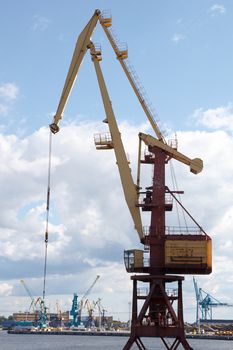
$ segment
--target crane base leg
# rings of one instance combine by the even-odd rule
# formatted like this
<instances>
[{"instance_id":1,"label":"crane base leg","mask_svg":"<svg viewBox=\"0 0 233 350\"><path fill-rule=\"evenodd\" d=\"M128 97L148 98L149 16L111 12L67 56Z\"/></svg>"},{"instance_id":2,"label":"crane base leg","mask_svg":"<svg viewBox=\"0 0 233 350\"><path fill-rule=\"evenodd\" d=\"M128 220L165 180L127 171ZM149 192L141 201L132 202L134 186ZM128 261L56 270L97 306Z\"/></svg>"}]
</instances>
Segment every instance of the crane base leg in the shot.
<instances>
[{"instance_id":1,"label":"crane base leg","mask_svg":"<svg viewBox=\"0 0 233 350\"><path fill-rule=\"evenodd\" d=\"M192 346L191 348L190 346L185 338L181 339L176 338L173 342L172 344L168 344L164 338L161 338L161 339L167 350L174 350L178 349L178 345L182 345L184 350L193 350ZM124 350L130 350L134 343L137 345L139 350L145 350L147 349L140 338L138 337L132 338L130 337L123 349Z\"/></svg>"},{"instance_id":2,"label":"crane base leg","mask_svg":"<svg viewBox=\"0 0 233 350\"><path fill-rule=\"evenodd\" d=\"M135 275L131 277L133 281L132 319L131 328L131 334L123 350L130 350L134 344L140 350L145 350L147 349L142 340L143 337L160 338L166 350L177 350L180 345L182 346L184 350L192 350L185 337L183 317L182 288L182 283L183 277L179 276L174 276L160 275L156 276L150 275ZM143 296L140 293L137 284L138 281L148 283L149 285L149 291L147 295ZM165 284L177 282L178 286L176 293L169 294ZM140 301L141 309L138 311L138 301ZM173 305L174 301L176 306L176 311Z\"/></svg>"}]
</instances>

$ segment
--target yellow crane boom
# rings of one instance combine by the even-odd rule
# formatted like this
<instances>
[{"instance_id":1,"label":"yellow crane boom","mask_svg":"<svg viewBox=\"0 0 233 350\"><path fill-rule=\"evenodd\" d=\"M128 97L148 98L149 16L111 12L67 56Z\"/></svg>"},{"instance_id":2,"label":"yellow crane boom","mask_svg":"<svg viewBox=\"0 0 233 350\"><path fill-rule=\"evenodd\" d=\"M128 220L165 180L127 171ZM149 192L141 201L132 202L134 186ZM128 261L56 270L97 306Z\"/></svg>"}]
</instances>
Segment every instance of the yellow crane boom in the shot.
<instances>
[{"instance_id":1,"label":"yellow crane boom","mask_svg":"<svg viewBox=\"0 0 233 350\"><path fill-rule=\"evenodd\" d=\"M108 24L104 18L100 14L100 22L113 49L133 89L151 125L151 126L159 140L165 143L166 142L154 117L154 113L149 103L137 76L136 77L136 73L127 61L128 55L127 48L118 43L110 29Z\"/></svg>"},{"instance_id":2,"label":"yellow crane boom","mask_svg":"<svg viewBox=\"0 0 233 350\"><path fill-rule=\"evenodd\" d=\"M108 139L108 144L105 143L105 141L101 142L96 142L97 149L113 148L115 153L116 158L119 171L125 198L132 217L137 231L141 241L143 237L143 231L140 212L139 208L136 206L138 194L137 193L137 188L133 180L130 167L129 166L127 158L121 138L121 134L120 134L110 99L108 93L102 72L99 62L101 58L100 55L100 51L96 52L94 45L92 43L91 48L92 62L93 60L95 68L99 86L105 110L106 116L106 120L108 124L111 136L111 146Z\"/></svg>"},{"instance_id":3,"label":"yellow crane boom","mask_svg":"<svg viewBox=\"0 0 233 350\"><path fill-rule=\"evenodd\" d=\"M144 235L142 225L140 211L138 205L138 192L140 171L138 174L137 185L134 184L129 163L127 159L114 113L100 66L99 62L102 58L100 49L96 49L91 40L91 36L99 20L115 53L149 121L155 133L157 138L141 133L140 138L148 145L156 146L163 149L170 156L190 166L190 171L196 174L200 172L203 166L202 162L198 157L192 160L168 145L165 140L154 117L153 112L134 73L128 64L124 61L128 55L127 49L121 48L114 38L109 28L111 25L111 18L103 16L100 10L95 10L93 15L79 36L76 45L64 85L57 109L53 121L50 125L51 132L55 134L59 131L59 123L62 118L63 112L79 70L80 66L87 51L89 49L91 53L95 68L106 115L106 120L108 124L110 133L110 137L106 139L98 138L95 141L97 149L109 149L114 148L116 158L122 184L125 198L135 225L137 231L141 241L143 241Z\"/></svg>"},{"instance_id":4,"label":"yellow crane boom","mask_svg":"<svg viewBox=\"0 0 233 350\"><path fill-rule=\"evenodd\" d=\"M154 146L164 150L167 154L168 156L177 160L185 164L190 166L190 171L195 174L197 174L201 172L203 168L203 163L201 159L199 158L190 159L190 158L184 155L180 152L168 145L164 143L150 135L142 133L139 133L139 135L140 139L144 141L144 143L148 146Z\"/></svg>"},{"instance_id":5,"label":"yellow crane boom","mask_svg":"<svg viewBox=\"0 0 233 350\"><path fill-rule=\"evenodd\" d=\"M54 118L53 123L49 125L51 130L55 135L59 130L59 123L62 118L62 114L69 97L73 85L75 81L81 64L90 43L91 37L98 21L99 20L110 43L137 97L158 139L165 143L166 142L155 120L153 111L137 79L135 75L136 74L124 60L128 57L127 49L120 48L119 45L114 38L109 28L111 25L111 18L104 17L100 10L97 9L79 36L76 45L70 65L64 86Z\"/></svg>"},{"instance_id":6,"label":"yellow crane boom","mask_svg":"<svg viewBox=\"0 0 233 350\"><path fill-rule=\"evenodd\" d=\"M79 69L89 45L91 36L94 30L98 20L100 14L100 10L96 10L94 14L83 30L80 34L77 41L76 45L70 65L68 73L65 82L59 102L57 110L55 114L53 122L50 126L50 128L53 133L57 133L59 130L59 123L62 118L62 114L69 97L72 88L77 76Z\"/></svg>"},{"instance_id":7,"label":"yellow crane boom","mask_svg":"<svg viewBox=\"0 0 233 350\"><path fill-rule=\"evenodd\" d=\"M81 64L87 50L90 49L95 68L100 89L103 102L111 136L111 141L106 145L105 149L114 148L116 158L121 180L126 201L133 219L135 227L141 240L143 239L143 232L140 211L136 205L137 203L137 188L133 180L131 172L125 152L116 120L109 97L101 69L99 63L101 59L101 54L100 50L96 50L91 40L91 36L97 23L97 22L101 15L100 11L96 10L94 14L79 36L76 45L74 52L67 75L64 86L53 122L50 126L52 133L56 133L60 130L58 124L62 118L62 114L68 99L73 85L75 81ZM112 22L108 19L104 20L105 26L109 26ZM99 149L104 149L103 144Z\"/></svg>"}]
</instances>

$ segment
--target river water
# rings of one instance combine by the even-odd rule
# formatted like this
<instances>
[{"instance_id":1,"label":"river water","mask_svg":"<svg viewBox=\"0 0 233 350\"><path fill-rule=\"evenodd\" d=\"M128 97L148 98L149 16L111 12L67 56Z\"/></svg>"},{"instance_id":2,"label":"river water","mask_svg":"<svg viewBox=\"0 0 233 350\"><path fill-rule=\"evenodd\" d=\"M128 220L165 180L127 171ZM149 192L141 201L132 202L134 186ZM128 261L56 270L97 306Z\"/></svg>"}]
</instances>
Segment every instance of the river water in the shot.
<instances>
[{"instance_id":1,"label":"river water","mask_svg":"<svg viewBox=\"0 0 233 350\"><path fill-rule=\"evenodd\" d=\"M0 334L0 350L121 350L127 341L127 337L96 336L81 336L47 335L11 335L2 331ZM233 341L213 340L204 340L188 339L189 343L193 348L195 350L233 350ZM144 343L148 350L166 350L159 339L146 339ZM136 344L131 350L138 350ZM181 346L179 349L183 349Z\"/></svg>"}]
</instances>

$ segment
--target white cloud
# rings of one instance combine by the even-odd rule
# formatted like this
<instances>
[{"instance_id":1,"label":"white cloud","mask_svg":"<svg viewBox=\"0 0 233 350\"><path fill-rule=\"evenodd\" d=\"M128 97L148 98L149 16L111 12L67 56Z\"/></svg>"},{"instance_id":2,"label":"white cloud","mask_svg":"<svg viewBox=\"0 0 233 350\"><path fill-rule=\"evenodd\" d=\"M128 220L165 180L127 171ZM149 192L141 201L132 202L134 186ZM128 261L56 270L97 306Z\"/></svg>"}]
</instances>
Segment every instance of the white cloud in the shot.
<instances>
[{"instance_id":1,"label":"white cloud","mask_svg":"<svg viewBox=\"0 0 233 350\"><path fill-rule=\"evenodd\" d=\"M33 17L33 23L34 21L32 28L35 31L45 31L48 27L51 22L52 21L47 18L43 16L35 15Z\"/></svg>"},{"instance_id":2,"label":"white cloud","mask_svg":"<svg viewBox=\"0 0 233 350\"><path fill-rule=\"evenodd\" d=\"M220 4L214 4L210 9L211 14L214 16L216 14L224 14L226 13L226 9L224 5Z\"/></svg>"},{"instance_id":3,"label":"white cloud","mask_svg":"<svg viewBox=\"0 0 233 350\"><path fill-rule=\"evenodd\" d=\"M176 33L172 36L171 40L175 43L178 44L178 43L186 38L183 34L180 34Z\"/></svg>"},{"instance_id":4,"label":"white cloud","mask_svg":"<svg viewBox=\"0 0 233 350\"><path fill-rule=\"evenodd\" d=\"M6 100L12 101L16 100L19 94L19 90L18 86L14 83L6 83L1 85L0 86L0 98L2 98Z\"/></svg>"},{"instance_id":5,"label":"white cloud","mask_svg":"<svg viewBox=\"0 0 233 350\"><path fill-rule=\"evenodd\" d=\"M6 296L10 296L12 292L13 286L7 283L0 283L0 295L1 297Z\"/></svg>"},{"instance_id":6,"label":"white cloud","mask_svg":"<svg viewBox=\"0 0 233 350\"><path fill-rule=\"evenodd\" d=\"M11 109L13 104L17 99L19 95L19 87L13 82L8 83L0 84L0 116L4 117L8 115Z\"/></svg>"},{"instance_id":7,"label":"white cloud","mask_svg":"<svg viewBox=\"0 0 233 350\"><path fill-rule=\"evenodd\" d=\"M0 116L6 116L7 115L9 111L9 107L3 104L0 104Z\"/></svg>"},{"instance_id":8,"label":"white cloud","mask_svg":"<svg viewBox=\"0 0 233 350\"><path fill-rule=\"evenodd\" d=\"M222 129L228 131L233 131L233 108L231 104L227 105L229 106L224 106L218 107L214 109L209 109L205 110L201 108L196 110L193 115L194 119L197 123L198 125L202 125L209 128L216 130L218 130Z\"/></svg>"},{"instance_id":9,"label":"white cloud","mask_svg":"<svg viewBox=\"0 0 233 350\"><path fill-rule=\"evenodd\" d=\"M51 211L49 232L47 298L55 299L55 294L62 295L63 300L71 298L74 291L83 294L97 274L101 274L101 279L96 286L94 298L101 297L109 312L122 309L126 312L125 319L128 315L128 303L131 299L132 284L123 266L123 249L142 248L139 241L123 197L123 193L113 151L96 151L93 142L93 134L100 128L98 123L83 123L82 125L66 124L53 139L51 190ZM46 196L48 152L48 130L43 128L22 140L14 135L0 135L0 182L1 192L0 213L0 237L1 241L0 260L0 272L4 283L12 283L14 296L18 300L18 304L12 304L12 308L19 308L22 293L16 285L21 278L28 280L29 287L38 291L42 290L43 261L44 255L45 207ZM223 130L195 132L178 132L179 150L191 157L201 157L204 161L204 171L196 176L190 173L188 167L174 161L180 189L185 191L183 203L195 218L214 239L214 272L212 276L205 277L205 281L217 286L216 292L219 299L223 296L230 297L230 292L222 290L219 280L228 279L233 259L230 253L233 243L230 228L233 192L232 185L233 164L229 161L233 147L232 137L225 130L225 124L221 123ZM133 126L123 122L120 126L123 139L130 154L132 173L135 179L137 157L137 135L139 130L146 132L146 126ZM184 282L184 293L194 297L193 286ZM145 173L145 166L141 174L149 180L145 185L150 185L152 171ZM190 313L189 320L194 320L194 313ZM224 270L220 267L224 258Z\"/></svg>"}]
</instances>

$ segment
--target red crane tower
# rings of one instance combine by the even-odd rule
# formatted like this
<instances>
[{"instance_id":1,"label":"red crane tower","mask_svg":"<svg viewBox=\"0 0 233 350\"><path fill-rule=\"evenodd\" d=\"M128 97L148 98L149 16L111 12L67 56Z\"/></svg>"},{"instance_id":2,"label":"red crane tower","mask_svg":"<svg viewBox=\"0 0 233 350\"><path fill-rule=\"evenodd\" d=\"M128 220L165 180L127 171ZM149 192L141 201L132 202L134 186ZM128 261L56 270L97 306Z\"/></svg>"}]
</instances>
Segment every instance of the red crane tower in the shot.
<instances>
[{"instance_id":1,"label":"red crane tower","mask_svg":"<svg viewBox=\"0 0 233 350\"><path fill-rule=\"evenodd\" d=\"M89 48L95 68L106 115L105 121L110 129L108 133L95 135L96 148L100 150L114 149L125 198L141 243L145 246L143 250L136 249L124 251L124 257L126 270L131 273L138 273L130 277L133 281L132 315L131 334L123 350L130 350L135 343L140 350L146 350L142 337L160 337L167 350L176 350L180 344L187 350L191 349L185 337L183 315L182 286L183 277L176 274L211 274L212 264L211 239L186 210L176 196L179 191L170 190L165 184L165 172L166 166L172 158L189 166L192 173L197 174L202 170L203 164L199 158L191 159L177 151L177 145L168 144L165 140L154 117L153 111L141 86L135 71L127 60L128 54L126 46L122 46L114 37L113 33L110 29L112 18L97 10L79 35L64 86L53 122L50 126L52 133L56 133L60 130L58 125L84 56ZM134 183L112 106L101 69L100 62L102 58L100 48L94 45L91 40L91 36L98 21L100 22L121 65L153 129L155 136L139 133L139 154L137 184ZM172 210L172 199L182 207L196 225L195 230L169 228L166 224L165 213ZM141 193L140 180L140 173L141 165L151 164L153 168L152 183ZM150 223L146 230L142 225L141 211L146 211L150 213ZM177 293L168 293L167 288L172 282L177 284ZM144 295L138 292L138 287L141 283L147 286L148 292ZM142 157L141 146L142 142L147 146L147 153ZM144 254L149 254L149 263L145 264ZM174 339L170 345L167 341L167 337ZM142 201L140 195L144 195Z\"/></svg>"}]
</instances>

